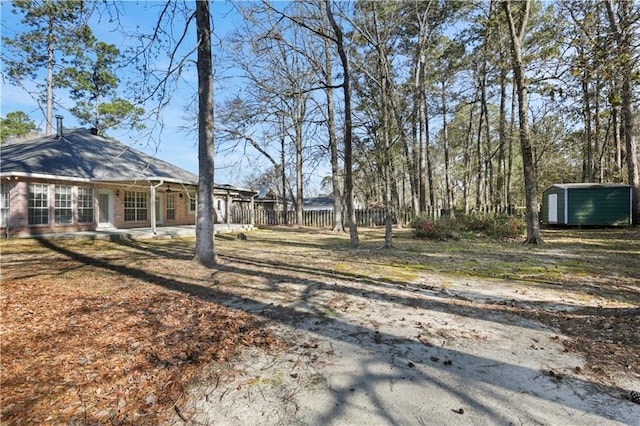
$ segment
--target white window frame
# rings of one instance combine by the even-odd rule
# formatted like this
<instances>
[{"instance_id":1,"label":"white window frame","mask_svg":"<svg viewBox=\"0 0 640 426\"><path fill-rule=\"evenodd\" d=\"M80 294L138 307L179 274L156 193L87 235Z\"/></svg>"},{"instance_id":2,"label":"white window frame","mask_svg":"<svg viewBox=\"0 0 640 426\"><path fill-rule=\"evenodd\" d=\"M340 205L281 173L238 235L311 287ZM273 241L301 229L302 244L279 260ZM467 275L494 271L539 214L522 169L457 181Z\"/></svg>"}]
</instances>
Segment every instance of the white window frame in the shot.
<instances>
[{"instance_id":1,"label":"white window frame","mask_svg":"<svg viewBox=\"0 0 640 426\"><path fill-rule=\"evenodd\" d=\"M10 207L10 193L11 187L7 184L0 184L0 226L6 227L8 223Z\"/></svg>"},{"instance_id":2,"label":"white window frame","mask_svg":"<svg viewBox=\"0 0 640 426\"><path fill-rule=\"evenodd\" d=\"M55 185L54 200L54 216L55 224L64 225L73 224L73 187L65 185Z\"/></svg>"},{"instance_id":3,"label":"white window frame","mask_svg":"<svg viewBox=\"0 0 640 426\"><path fill-rule=\"evenodd\" d=\"M77 198L77 211L78 223L93 223L95 219L95 208L94 189L91 187L78 187L77 190L78 191Z\"/></svg>"},{"instance_id":4,"label":"white window frame","mask_svg":"<svg viewBox=\"0 0 640 426\"><path fill-rule=\"evenodd\" d=\"M50 220L49 215L49 184L35 183L30 183L28 187L28 223L30 226L45 225L49 225ZM37 197L39 194L41 197ZM34 219L40 219L37 221Z\"/></svg>"},{"instance_id":5,"label":"white window frame","mask_svg":"<svg viewBox=\"0 0 640 426\"><path fill-rule=\"evenodd\" d=\"M176 218L175 198L176 198L174 193L167 193L165 198L166 218L168 220L175 220Z\"/></svg>"},{"instance_id":6,"label":"white window frame","mask_svg":"<svg viewBox=\"0 0 640 426\"><path fill-rule=\"evenodd\" d=\"M197 193L188 193L188 213L191 214L196 214L197 210Z\"/></svg>"},{"instance_id":7,"label":"white window frame","mask_svg":"<svg viewBox=\"0 0 640 426\"><path fill-rule=\"evenodd\" d=\"M124 218L125 222L137 222L150 220L149 219L148 193L143 191L125 191L124 197ZM133 218L131 217L131 213L133 213Z\"/></svg>"}]
</instances>

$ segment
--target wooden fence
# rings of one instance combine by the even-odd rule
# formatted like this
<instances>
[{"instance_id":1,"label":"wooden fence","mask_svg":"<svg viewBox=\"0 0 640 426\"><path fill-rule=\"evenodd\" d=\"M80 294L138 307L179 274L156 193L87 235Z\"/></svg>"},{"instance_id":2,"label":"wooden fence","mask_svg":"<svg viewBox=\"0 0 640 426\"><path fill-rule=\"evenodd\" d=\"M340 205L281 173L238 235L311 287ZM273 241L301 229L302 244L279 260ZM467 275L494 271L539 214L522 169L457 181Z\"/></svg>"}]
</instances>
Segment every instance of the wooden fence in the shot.
<instances>
[{"instance_id":1,"label":"wooden fence","mask_svg":"<svg viewBox=\"0 0 640 426\"><path fill-rule=\"evenodd\" d=\"M296 224L296 211L286 211L286 221L284 211L258 209L253 212L246 209L233 209L231 213L231 223L242 224L248 224L252 222L256 225L273 225ZM322 227L329 228L333 226L334 214L332 210L312 210L303 212L303 226L312 227ZM385 210L381 208L370 208L368 209L356 209L357 226L385 226ZM467 214L501 214L516 215L522 213L521 209L502 207L487 207L472 210ZM414 219L412 211L408 209L401 212L394 212L393 224L409 225ZM448 211L430 206L422 216L437 219L448 214ZM346 211L343 216L344 225L347 225ZM455 215L463 215L463 211L456 211Z\"/></svg>"}]
</instances>

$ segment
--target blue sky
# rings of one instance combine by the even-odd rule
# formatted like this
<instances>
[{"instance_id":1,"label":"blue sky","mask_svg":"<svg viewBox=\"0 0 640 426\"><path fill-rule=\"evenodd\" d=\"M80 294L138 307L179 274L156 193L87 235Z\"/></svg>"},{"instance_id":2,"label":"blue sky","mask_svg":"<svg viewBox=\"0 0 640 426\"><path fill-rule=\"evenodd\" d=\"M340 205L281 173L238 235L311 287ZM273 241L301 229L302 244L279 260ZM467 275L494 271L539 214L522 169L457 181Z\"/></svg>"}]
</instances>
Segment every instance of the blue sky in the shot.
<instances>
[{"instance_id":1,"label":"blue sky","mask_svg":"<svg viewBox=\"0 0 640 426\"><path fill-rule=\"evenodd\" d=\"M176 89L172 100L162 113L163 130L152 138L123 131L113 131L109 134L124 143L197 174L197 133L194 122L186 119L185 108L196 95L197 77L194 66ZM120 23L125 30L133 32L150 32L156 23L158 14L164 2L150 1L130 2L122 3L124 13L120 17ZM0 116L5 117L8 112L25 111L44 131L45 119L36 102L21 88L2 80L0 110ZM241 158L237 155L216 155L216 182L240 185L248 170L252 171L263 165L258 157L245 158L244 163L238 163ZM237 26L239 18L231 4L225 1L214 1L213 6L214 32L218 38L223 39L229 31ZM107 15L92 17L91 27L99 40L113 43L122 51L134 41L125 37L115 29L115 24L109 20ZM0 5L2 37L10 37L21 30L20 17L11 13L12 6L8 0L2 0ZM65 128L79 127L79 123L66 108L57 108L53 113L63 115ZM235 88L228 81L218 81L215 94L217 102ZM195 25L191 25L185 45L191 48L195 43ZM67 108L74 106L71 101L61 96L57 99ZM167 57L158 57L155 65L161 67L167 63ZM191 132L184 131L185 127L195 129ZM145 107L149 110L154 106L150 104ZM247 161L251 162L251 167L247 167ZM177 32L183 28L173 28ZM41 76L44 80L44 69ZM188 6L194 2L187 2ZM62 91L55 94L62 95Z\"/></svg>"}]
</instances>

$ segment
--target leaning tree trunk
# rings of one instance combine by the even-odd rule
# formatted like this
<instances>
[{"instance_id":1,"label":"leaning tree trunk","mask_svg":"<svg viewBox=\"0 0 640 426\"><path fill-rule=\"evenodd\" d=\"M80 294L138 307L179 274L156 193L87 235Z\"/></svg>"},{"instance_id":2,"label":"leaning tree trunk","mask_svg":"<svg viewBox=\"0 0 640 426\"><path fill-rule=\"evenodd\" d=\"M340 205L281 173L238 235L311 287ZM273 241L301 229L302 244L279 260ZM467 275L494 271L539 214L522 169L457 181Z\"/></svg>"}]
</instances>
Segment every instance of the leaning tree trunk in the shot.
<instances>
[{"instance_id":1,"label":"leaning tree trunk","mask_svg":"<svg viewBox=\"0 0 640 426\"><path fill-rule=\"evenodd\" d=\"M195 254L193 260L205 266L212 266L217 262L214 247L214 213L213 190L214 169L213 140L214 135L213 94L213 74L211 48L210 6L208 1L196 1L196 17L198 48L197 57L198 87L198 100L199 104L198 119L198 148L199 170Z\"/></svg>"},{"instance_id":2,"label":"leaning tree trunk","mask_svg":"<svg viewBox=\"0 0 640 426\"><path fill-rule=\"evenodd\" d=\"M517 31L511 9L511 1L507 0L503 4L509 26L511 41L512 62L515 82L518 98L518 113L520 130L519 134L523 164L527 213L526 217L527 231L526 244L537 244L542 243L540 232L539 216L538 212L537 179L528 125L528 104L527 89L524 72L524 65L522 55L522 42L526 30L528 17L530 9L530 0L518 3L522 10L519 29Z\"/></svg>"}]
</instances>

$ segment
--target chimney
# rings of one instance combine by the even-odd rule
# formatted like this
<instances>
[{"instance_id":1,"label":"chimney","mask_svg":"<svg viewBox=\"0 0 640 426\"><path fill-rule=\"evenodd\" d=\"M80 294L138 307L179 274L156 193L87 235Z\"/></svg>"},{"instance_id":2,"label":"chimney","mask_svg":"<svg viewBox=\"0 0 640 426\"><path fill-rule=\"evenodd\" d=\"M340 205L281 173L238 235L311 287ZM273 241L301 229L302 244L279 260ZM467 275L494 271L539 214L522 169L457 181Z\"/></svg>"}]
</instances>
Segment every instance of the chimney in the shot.
<instances>
[{"instance_id":1,"label":"chimney","mask_svg":"<svg viewBox=\"0 0 640 426\"><path fill-rule=\"evenodd\" d=\"M98 135L98 129L94 127L93 126L90 130L90 133L93 135Z\"/></svg>"},{"instance_id":2,"label":"chimney","mask_svg":"<svg viewBox=\"0 0 640 426\"><path fill-rule=\"evenodd\" d=\"M57 123L57 137L60 138L63 136L63 116L61 115L57 115L55 116Z\"/></svg>"}]
</instances>

